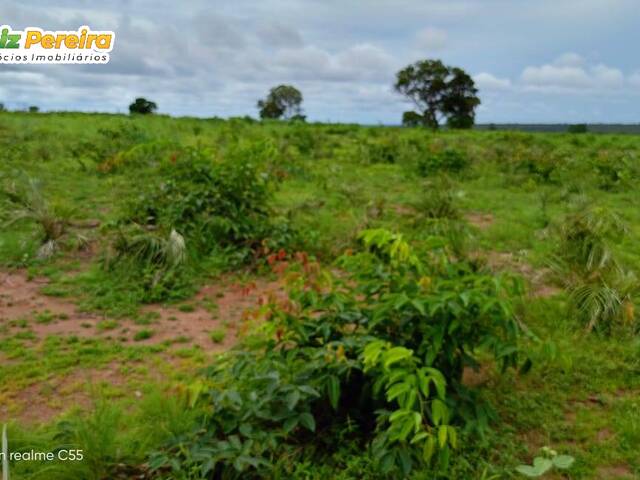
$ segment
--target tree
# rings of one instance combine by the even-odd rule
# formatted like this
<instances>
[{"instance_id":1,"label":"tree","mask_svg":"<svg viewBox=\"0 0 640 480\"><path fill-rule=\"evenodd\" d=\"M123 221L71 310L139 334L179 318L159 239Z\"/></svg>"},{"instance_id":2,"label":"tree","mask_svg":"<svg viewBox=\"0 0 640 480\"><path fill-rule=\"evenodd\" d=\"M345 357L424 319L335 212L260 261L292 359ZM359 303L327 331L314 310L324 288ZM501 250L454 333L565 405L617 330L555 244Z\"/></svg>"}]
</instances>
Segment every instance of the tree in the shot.
<instances>
[{"instance_id":1,"label":"tree","mask_svg":"<svg viewBox=\"0 0 640 480\"><path fill-rule=\"evenodd\" d=\"M131 114L152 114L157 108L157 104L144 98L140 97L135 99L133 103L129 105L129 110Z\"/></svg>"},{"instance_id":2,"label":"tree","mask_svg":"<svg viewBox=\"0 0 640 480\"><path fill-rule=\"evenodd\" d=\"M39 111L39 107L37 106L29 106L28 108L28 112L31 113L38 113Z\"/></svg>"},{"instance_id":3,"label":"tree","mask_svg":"<svg viewBox=\"0 0 640 480\"><path fill-rule=\"evenodd\" d=\"M286 119L297 119L302 118L302 111L301 106L303 99L302 93L294 87L289 85L281 85L272 88L266 98L257 102L257 106L259 110L260 117L264 119L278 119L283 117Z\"/></svg>"},{"instance_id":4,"label":"tree","mask_svg":"<svg viewBox=\"0 0 640 480\"><path fill-rule=\"evenodd\" d=\"M4 103L1 103L0 101L0 112L6 111L6 109Z\"/></svg>"},{"instance_id":5,"label":"tree","mask_svg":"<svg viewBox=\"0 0 640 480\"><path fill-rule=\"evenodd\" d=\"M444 119L450 128L469 128L473 125L475 118L475 109L480 103L473 79L463 70L457 67L446 66L439 60L422 60L408 66L398 72L396 76L395 90L405 96L414 103L420 113L412 112L416 115L409 116L407 111L403 115L403 125L405 118L415 122L420 116L422 124L436 130Z\"/></svg>"},{"instance_id":6,"label":"tree","mask_svg":"<svg viewBox=\"0 0 640 480\"><path fill-rule=\"evenodd\" d=\"M413 111L407 111L403 113L402 120L402 125L406 127L416 127L420 126L424 124L424 117L421 115Z\"/></svg>"},{"instance_id":7,"label":"tree","mask_svg":"<svg viewBox=\"0 0 640 480\"><path fill-rule=\"evenodd\" d=\"M475 87L472 77L463 70L456 67L450 69L451 75L447 83L447 93L444 98L443 105L443 110L444 114L447 118L447 124L450 128L467 129L473 127L475 120L475 109L481 103L477 95L478 91Z\"/></svg>"}]
</instances>

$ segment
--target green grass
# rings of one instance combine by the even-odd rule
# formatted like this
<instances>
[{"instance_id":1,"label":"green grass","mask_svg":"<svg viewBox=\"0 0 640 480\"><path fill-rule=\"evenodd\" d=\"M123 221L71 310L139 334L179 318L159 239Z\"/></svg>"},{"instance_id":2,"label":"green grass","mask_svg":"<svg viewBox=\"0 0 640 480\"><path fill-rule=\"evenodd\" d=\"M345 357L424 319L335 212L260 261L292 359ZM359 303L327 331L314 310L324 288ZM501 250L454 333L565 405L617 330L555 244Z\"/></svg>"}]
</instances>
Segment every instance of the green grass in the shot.
<instances>
[{"instance_id":1,"label":"green grass","mask_svg":"<svg viewBox=\"0 0 640 480\"><path fill-rule=\"evenodd\" d=\"M218 328L209 332L209 336L212 342L216 344L219 344L223 342L226 336L226 329L222 328Z\"/></svg>"}]
</instances>

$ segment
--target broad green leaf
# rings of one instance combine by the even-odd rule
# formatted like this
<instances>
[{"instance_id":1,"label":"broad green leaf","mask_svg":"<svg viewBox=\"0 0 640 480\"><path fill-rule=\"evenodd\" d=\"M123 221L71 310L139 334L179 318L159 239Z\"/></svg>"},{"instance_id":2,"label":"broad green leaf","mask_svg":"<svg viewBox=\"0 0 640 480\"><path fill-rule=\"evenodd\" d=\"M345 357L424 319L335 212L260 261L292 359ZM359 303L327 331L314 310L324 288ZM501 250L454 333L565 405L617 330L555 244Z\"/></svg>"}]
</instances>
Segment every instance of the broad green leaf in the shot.
<instances>
[{"instance_id":1,"label":"broad green leaf","mask_svg":"<svg viewBox=\"0 0 640 480\"><path fill-rule=\"evenodd\" d=\"M442 448L446 445L447 439L448 428L444 425L443 425L438 428L438 442L440 447Z\"/></svg>"},{"instance_id":2,"label":"broad green leaf","mask_svg":"<svg viewBox=\"0 0 640 480\"><path fill-rule=\"evenodd\" d=\"M413 351L403 347L394 347L387 352L384 357L384 367L389 368L393 364L406 359L412 357Z\"/></svg>"},{"instance_id":3,"label":"broad green leaf","mask_svg":"<svg viewBox=\"0 0 640 480\"><path fill-rule=\"evenodd\" d=\"M434 399L431 403L431 412L433 421L436 426L442 423L447 420L448 414L448 409L446 405L442 401L438 399Z\"/></svg>"},{"instance_id":4,"label":"broad green leaf","mask_svg":"<svg viewBox=\"0 0 640 480\"><path fill-rule=\"evenodd\" d=\"M299 423L312 432L315 431L316 426L315 421L313 417L310 413L306 412L303 413L299 415Z\"/></svg>"},{"instance_id":5,"label":"broad green leaf","mask_svg":"<svg viewBox=\"0 0 640 480\"><path fill-rule=\"evenodd\" d=\"M546 458L540 457L535 457L533 461L533 467L542 475L551 469L553 465L552 461Z\"/></svg>"},{"instance_id":6,"label":"broad green leaf","mask_svg":"<svg viewBox=\"0 0 640 480\"><path fill-rule=\"evenodd\" d=\"M422 440L428 437L429 435L427 432L423 431L418 433L413 437L413 438L410 443L413 444L417 443Z\"/></svg>"},{"instance_id":7,"label":"broad green leaf","mask_svg":"<svg viewBox=\"0 0 640 480\"><path fill-rule=\"evenodd\" d=\"M287 433L291 432L297 425L299 420L299 416L293 416L295 417L291 417L286 420L285 421L283 427L284 431Z\"/></svg>"},{"instance_id":8,"label":"broad green leaf","mask_svg":"<svg viewBox=\"0 0 640 480\"><path fill-rule=\"evenodd\" d=\"M403 417L412 413L410 410L398 410L394 412L394 413L390 415L389 420L392 423L396 422L398 419Z\"/></svg>"},{"instance_id":9,"label":"broad green leaf","mask_svg":"<svg viewBox=\"0 0 640 480\"><path fill-rule=\"evenodd\" d=\"M413 418L409 417L407 417L404 422L402 427L398 435L398 439L402 441L406 440L410 433L413 431L415 426Z\"/></svg>"},{"instance_id":10,"label":"broad green leaf","mask_svg":"<svg viewBox=\"0 0 640 480\"><path fill-rule=\"evenodd\" d=\"M407 392L412 388L409 384L402 382L403 383L398 383L392 386L387 392L387 400L390 401Z\"/></svg>"},{"instance_id":11,"label":"broad green leaf","mask_svg":"<svg viewBox=\"0 0 640 480\"><path fill-rule=\"evenodd\" d=\"M555 456L552 460L553 464L556 468L563 469L567 469L571 467L575 460L574 457L567 455L557 455L559 456Z\"/></svg>"},{"instance_id":12,"label":"broad green leaf","mask_svg":"<svg viewBox=\"0 0 640 480\"><path fill-rule=\"evenodd\" d=\"M456 449L457 447L457 432L455 428L456 427L448 426L448 432L449 444L450 444L452 448Z\"/></svg>"},{"instance_id":13,"label":"broad green leaf","mask_svg":"<svg viewBox=\"0 0 640 480\"><path fill-rule=\"evenodd\" d=\"M521 466L517 466L515 470L520 473L528 477L533 478L541 476L541 475L534 467L527 465L519 465Z\"/></svg>"},{"instance_id":14,"label":"broad green leaf","mask_svg":"<svg viewBox=\"0 0 640 480\"><path fill-rule=\"evenodd\" d=\"M429 462L433 455L435 450L435 441L434 437L430 435L426 441L424 445L423 452L423 457L425 461L425 462Z\"/></svg>"},{"instance_id":15,"label":"broad green leaf","mask_svg":"<svg viewBox=\"0 0 640 480\"><path fill-rule=\"evenodd\" d=\"M286 400L287 404L287 408L290 410L294 410L295 407L300 399L300 392L297 390L292 390L287 396Z\"/></svg>"},{"instance_id":16,"label":"broad green leaf","mask_svg":"<svg viewBox=\"0 0 640 480\"><path fill-rule=\"evenodd\" d=\"M327 387L329 399L332 406L334 410L337 410L340 396L340 383L337 377L332 375L328 377Z\"/></svg>"}]
</instances>

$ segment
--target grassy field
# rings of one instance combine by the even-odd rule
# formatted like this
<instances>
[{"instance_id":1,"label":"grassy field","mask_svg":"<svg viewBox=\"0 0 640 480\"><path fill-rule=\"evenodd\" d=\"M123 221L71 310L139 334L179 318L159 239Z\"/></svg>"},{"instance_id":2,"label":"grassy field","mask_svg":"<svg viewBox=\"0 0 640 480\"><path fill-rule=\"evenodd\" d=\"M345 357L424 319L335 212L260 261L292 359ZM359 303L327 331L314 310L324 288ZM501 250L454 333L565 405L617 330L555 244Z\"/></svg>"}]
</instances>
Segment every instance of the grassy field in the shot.
<instances>
[{"instance_id":1,"label":"grassy field","mask_svg":"<svg viewBox=\"0 0 640 480\"><path fill-rule=\"evenodd\" d=\"M216 120L118 115L0 113L0 360L0 420L8 424L11 451L52 450L71 445L84 451L84 461L13 462L10 478L338 478L434 478L475 479L524 478L515 467L532 462L545 446L576 459L569 469L550 471L544 478L601 479L640 478L640 348L634 304L640 260L639 137L628 135L426 131L421 129L252 122L247 119ZM290 426L269 453L270 465L252 464L249 445L241 456L221 456L220 466L207 471L191 447L196 432L218 415L214 389L224 389L210 369L231 360L227 352L264 351L264 341L288 334L269 326L272 305L292 323L285 299L293 278L318 275L318 270L340 279L346 271L344 254L355 259L364 248L361 231L393 232L420 256L444 258L448 266L464 265L487 280L509 272L521 279L525 290L510 292L511 315L517 328L519 361L529 358L532 368L501 370L487 345L475 345L476 370L465 363L461 382L487 402L493 412L487 428L478 433L453 416L450 423L459 431L446 465L412 460L413 468L387 471L375 465L365 433L325 422L310 399L313 428ZM292 410L305 394L288 394ZM349 376L339 378L342 391L348 389Z\"/></svg>"}]
</instances>

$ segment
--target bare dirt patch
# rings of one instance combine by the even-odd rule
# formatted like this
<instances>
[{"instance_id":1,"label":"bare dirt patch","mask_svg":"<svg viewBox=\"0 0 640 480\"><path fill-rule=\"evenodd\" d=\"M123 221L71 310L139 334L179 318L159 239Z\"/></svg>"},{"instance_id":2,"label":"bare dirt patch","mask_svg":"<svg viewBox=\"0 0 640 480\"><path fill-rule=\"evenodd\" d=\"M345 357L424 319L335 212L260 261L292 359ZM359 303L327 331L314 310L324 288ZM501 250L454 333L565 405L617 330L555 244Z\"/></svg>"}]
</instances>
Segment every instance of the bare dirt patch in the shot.
<instances>
[{"instance_id":1,"label":"bare dirt patch","mask_svg":"<svg viewBox=\"0 0 640 480\"><path fill-rule=\"evenodd\" d=\"M226 350L235 344L245 322L247 312L266 302L267 298L284 296L284 288L282 282L278 280L274 281L258 280L243 285L236 283L225 287L224 283L204 286L187 304L193 307L193 311L181 311L180 307L162 307L154 305L148 306L144 310L148 312L156 312L161 316L148 327L154 331L153 337L140 343L158 343L169 340L173 340L180 336L188 337L190 344L198 345L207 351L222 351ZM213 330L225 331L224 339L216 343L210 338Z\"/></svg>"},{"instance_id":2,"label":"bare dirt patch","mask_svg":"<svg viewBox=\"0 0 640 480\"><path fill-rule=\"evenodd\" d=\"M628 466L624 465L618 465L614 466L599 467L596 471L596 478L602 480L629 479L636 478L631 470Z\"/></svg>"},{"instance_id":3,"label":"bare dirt patch","mask_svg":"<svg viewBox=\"0 0 640 480\"><path fill-rule=\"evenodd\" d=\"M552 270L546 268L536 268L527 262L520 256L510 252L484 251L478 251L471 254L471 258L484 259L488 267L495 272L505 270L519 274L529 282L530 286L530 294L532 297L543 298L554 296L562 292L562 289L547 282Z\"/></svg>"},{"instance_id":4,"label":"bare dirt patch","mask_svg":"<svg viewBox=\"0 0 640 480\"><path fill-rule=\"evenodd\" d=\"M495 220L493 215L488 213L470 212L465 215L466 220L472 225L481 230L485 230L489 228L493 225Z\"/></svg>"},{"instance_id":5,"label":"bare dirt patch","mask_svg":"<svg viewBox=\"0 0 640 480\"><path fill-rule=\"evenodd\" d=\"M24 328L24 322L28 323L29 328L39 337L57 334L72 334L80 336L91 336L94 332L90 329L83 327L83 324L93 325L103 317L93 314L79 312L74 303L67 299L43 295L39 290L48 283L48 279L43 278L29 279L23 271L14 273L0 273L0 321L3 325L14 324L11 328Z\"/></svg>"},{"instance_id":6,"label":"bare dirt patch","mask_svg":"<svg viewBox=\"0 0 640 480\"><path fill-rule=\"evenodd\" d=\"M284 289L281 281L258 280L244 284L232 284L229 278L223 278L219 282L203 287L194 298L185 303L191 307L186 309L175 306L151 305L142 308L142 316L147 315L147 321L142 324L139 319L110 320L103 315L79 311L72 299L47 296L41 293L41 288L49 283L45 278L29 279L24 272L0 273L0 325L15 333L26 329L34 334L37 339L43 339L50 335L108 338L117 337L120 341L133 342L136 334L143 329L152 332L149 338L138 340L137 344L157 344L178 339L183 343L199 346L208 351L223 351L234 344L246 311L256 307L267 297L284 297ZM213 330L225 331L224 337L217 344L210 338ZM106 320L112 323L105 329Z\"/></svg>"}]
</instances>

